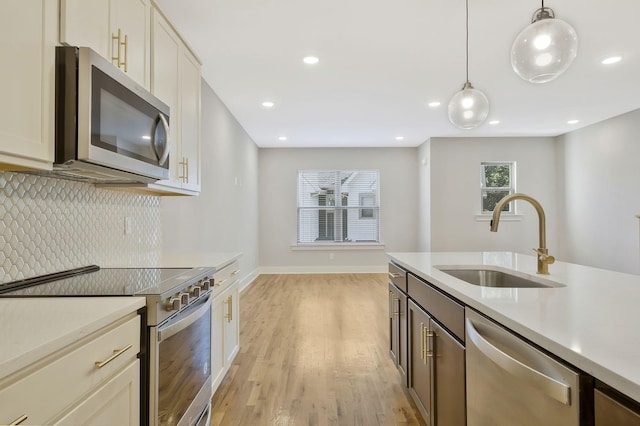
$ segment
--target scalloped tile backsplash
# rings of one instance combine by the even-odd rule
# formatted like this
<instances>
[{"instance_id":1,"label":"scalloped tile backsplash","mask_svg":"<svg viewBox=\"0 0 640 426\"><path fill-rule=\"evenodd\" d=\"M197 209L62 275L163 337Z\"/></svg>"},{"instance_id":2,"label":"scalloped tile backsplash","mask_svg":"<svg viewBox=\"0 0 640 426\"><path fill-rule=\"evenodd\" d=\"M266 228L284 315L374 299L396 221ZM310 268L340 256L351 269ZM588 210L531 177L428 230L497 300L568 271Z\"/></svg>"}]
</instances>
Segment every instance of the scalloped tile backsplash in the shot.
<instances>
[{"instance_id":1,"label":"scalloped tile backsplash","mask_svg":"<svg viewBox=\"0 0 640 426\"><path fill-rule=\"evenodd\" d=\"M0 172L0 284L20 279L91 264L107 267L149 266L157 263L161 255L160 197L96 188L90 184L18 173ZM125 217L130 218L132 233L125 235Z\"/></svg>"}]
</instances>

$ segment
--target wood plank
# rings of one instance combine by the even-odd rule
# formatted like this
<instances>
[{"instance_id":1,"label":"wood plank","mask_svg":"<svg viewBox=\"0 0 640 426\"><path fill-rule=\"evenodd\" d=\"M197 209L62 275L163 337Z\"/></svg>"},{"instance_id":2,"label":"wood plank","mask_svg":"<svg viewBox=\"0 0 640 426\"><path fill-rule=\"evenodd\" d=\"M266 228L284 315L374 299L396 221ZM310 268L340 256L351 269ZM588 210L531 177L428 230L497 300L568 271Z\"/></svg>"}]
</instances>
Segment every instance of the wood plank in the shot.
<instances>
[{"instance_id":1,"label":"wood plank","mask_svg":"<svg viewBox=\"0 0 640 426\"><path fill-rule=\"evenodd\" d=\"M388 295L386 274L319 274L315 275L261 275L241 296L240 350L229 372L213 397L212 425L425 425L405 388L388 352Z\"/></svg>"}]
</instances>

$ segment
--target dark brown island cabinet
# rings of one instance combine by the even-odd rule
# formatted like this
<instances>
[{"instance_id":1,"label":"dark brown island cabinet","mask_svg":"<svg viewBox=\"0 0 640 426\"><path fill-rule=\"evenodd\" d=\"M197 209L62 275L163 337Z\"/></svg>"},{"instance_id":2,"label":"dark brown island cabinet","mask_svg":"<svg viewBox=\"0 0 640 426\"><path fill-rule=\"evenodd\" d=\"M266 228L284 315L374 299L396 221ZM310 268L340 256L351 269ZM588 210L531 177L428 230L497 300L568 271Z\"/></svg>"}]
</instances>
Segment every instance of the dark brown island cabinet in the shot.
<instances>
[{"instance_id":1,"label":"dark brown island cabinet","mask_svg":"<svg viewBox=\"0 0 640 426\"><path fill-rule=\"evenodd\" d=\"M464 319L464 306L455 300L436 289L429 284L394 264L389 263L389 282L390 352L391 358L395 361L404 383L426 422L430 426L462 426L466 425Z\"/></svg>"}]
</instances>

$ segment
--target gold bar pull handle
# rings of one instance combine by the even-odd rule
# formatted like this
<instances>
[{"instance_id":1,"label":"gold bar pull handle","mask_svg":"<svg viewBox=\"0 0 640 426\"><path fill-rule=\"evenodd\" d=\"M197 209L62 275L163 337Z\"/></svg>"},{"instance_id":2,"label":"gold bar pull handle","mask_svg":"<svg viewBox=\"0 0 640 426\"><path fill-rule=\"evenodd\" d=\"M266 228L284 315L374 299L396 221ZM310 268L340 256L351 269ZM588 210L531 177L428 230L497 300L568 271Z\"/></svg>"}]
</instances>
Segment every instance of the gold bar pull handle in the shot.
<instances>
[{"instance_id":1,"label":"gold bar pull handle","mask_svg":"<svg viewBox=\"0 0 640 426\"><path fill-rule=\"evenodd\" d=\"M115 61L115 65L120 68L123 67L125 72L127 71L127 59L128 51L127 53L128 36L124 34L124 40L122 36L122 32L120 28L118 28L117 36L112 34L112 62ZM114 40L116 43L116 53L114 56L113 49L113 44ZM122 59L121 55L121 51L122 47L124 51L124 59Z\"/></svg>"},{"instance_id":2,"label":"gold bar pull handle","mask_svg":"<svg viewBox=\"0 0 640 426\"><path fill-rule=\"evenodd\" d=\"M228 308L228 313L225 317L229 323L231 322L233 317L232 307L233 303L232 296L231 294L227 299L226 304L227 302Z\"/></svg>"},{"instance_id":3,"label":"gold bar pull handle","mask_svg":"<svg viewBox=\"0 0 640 426\"><path fill-rule=\"evenodd\" d=\"M433 342L434 332L425 328L426 333L425 334L425 346L427 346L428 339L431 339L431 344L426 351L426 357L433 357L433 346L434 348Z\"/></svg>"},{"instance_id":4,"label":"gold bar pull handle","mask_svg":"<svg viewBox=\"0 0 640 426\"><path fill-rule=\"evenodd\" d=\"M112 356L111 356L107 359L103 361L96 361L95 364L96 368L100 369L108 364L118 357L131 348L132 348L132 344L129 344L129 345L121 349L114 349L113 354Z\"/></svg>"},{"instance_id":5,"label":"gold bar pull handle","mask_svg":"<svg viewBox=\"0 0 640 426\"><path fill-rule=\"evenodd\" d=\"M237 270L235 270L230 274L233 276L239 275L237 274L241 271Z\"/></svg>"},{"instance_id":6,"label":"gold bar pull handle","mask_svg":"<svg viewBox=\"0 0 640 426\"><path fill-rule=\"evenodd\" d=\"M28 419L28 416L25 414L16 419L10 423L9 424L8 426L16 426L21 424Z\"/></svg>"},{"instance_id":7,"label":"gold bar pull handle","mask_svg":"<svg viewBox=\"0 0 640 426\"><path fill-rule=\"evenodd\" d=\"M128 35L125 34L124 39L124 45L123 43L124 51L124 60L122 63L122 64L124 67L124 71L127 72L128 70Z\"/></svg>"},{"instance_id":8,"label":"gold bar pull handle","mask_svg":"<svg viewBox=\"0 0 640 426\"><path fill-rule=\"evenodd\" d=\"M181 167L181 171L178 177L183 183L185 180L185 176L184 157L181 159L183 160L178 163L180 166Z\"/></svg>"},{"instance_id":9,"label":"gold bar pull handle","mask_svg":"<svg viewBox=\"0 0 640 426\"><path fill-rule=\"evenodd\" d=\"M114 64L118 67L120 66L120 57L121 35L121 29L118 29L117 35L112 34L112 62L116 61L115 62ZM115 48L114 45L114 40L115 42Z\"/></svg>"}]
</instances>

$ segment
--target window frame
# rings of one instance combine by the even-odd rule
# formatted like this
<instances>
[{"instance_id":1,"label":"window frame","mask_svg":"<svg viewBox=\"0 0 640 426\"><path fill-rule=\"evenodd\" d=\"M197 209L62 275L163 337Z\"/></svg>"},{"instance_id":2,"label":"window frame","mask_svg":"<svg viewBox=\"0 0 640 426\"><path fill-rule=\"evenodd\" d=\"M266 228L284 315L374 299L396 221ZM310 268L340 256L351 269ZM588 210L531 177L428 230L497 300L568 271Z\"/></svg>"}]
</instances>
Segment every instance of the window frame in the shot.
<instances>
[{"instance_id":1,"label":"window frame","mask_svg":"<svg viewBox=\"0 0 640 426\"><path fill-rule=\"evenodd\" d=\"M308 169L297 171L296 188L296 243L292 245L292 248L300 249L306 247L360 247L369 248L383 247L380 237L380 171L373 169ZM313 235L309 236L304 230L304 223L309 220L300 216L302 212L316 209L320 212L322 206L312 206L305 204L305 194L309 191L304 189L303 181L309 182L308 177L315 173L326 173L340 176L353 174L356 179L358 173L375 173L375 178L371 181L375 184L373 189L369 188L365 190L358 187L357 181L355 187L349 188L348 183L351 177L334 180L335 189L341 192L341 200L346 194L350 199L357 200L357 204L341 202L327 208L334 211L334 219L341 221L335 228L347 232L348 235L339 235L334 233L334 239L322 239L318 236L313 241ZM365 238L359 240L348 234L349 228L360 220L374 225L371 232L373 239ZM373 205L363 206L360 201L364 199L373 199ZM362 216L363 209L372 211L373 217ZM364 198L359 196L364 194ZM353 195L349 196L350 191ZM363 191L354 191L354 189Z\"/></svg>"},{"instance_id":2,"label":"window frame","mask_svg":"<svg viewBox=\"0 0 640 426\"><path fill-rule=\"evenodd\" d=\"M508 191L508 196L516 192L516 161L480 161L480 175L480 216L491 216L493 212L492 210L484 211L484 205L485 193L505 191ZM506 187L485 187L485 166L500 166L502 165L509 166L509 180L510 186ZM501 215L513 216L517 215L515 203L513 201L507 204L508 210L503 210Z\"/></svg>"}]
</instances>

